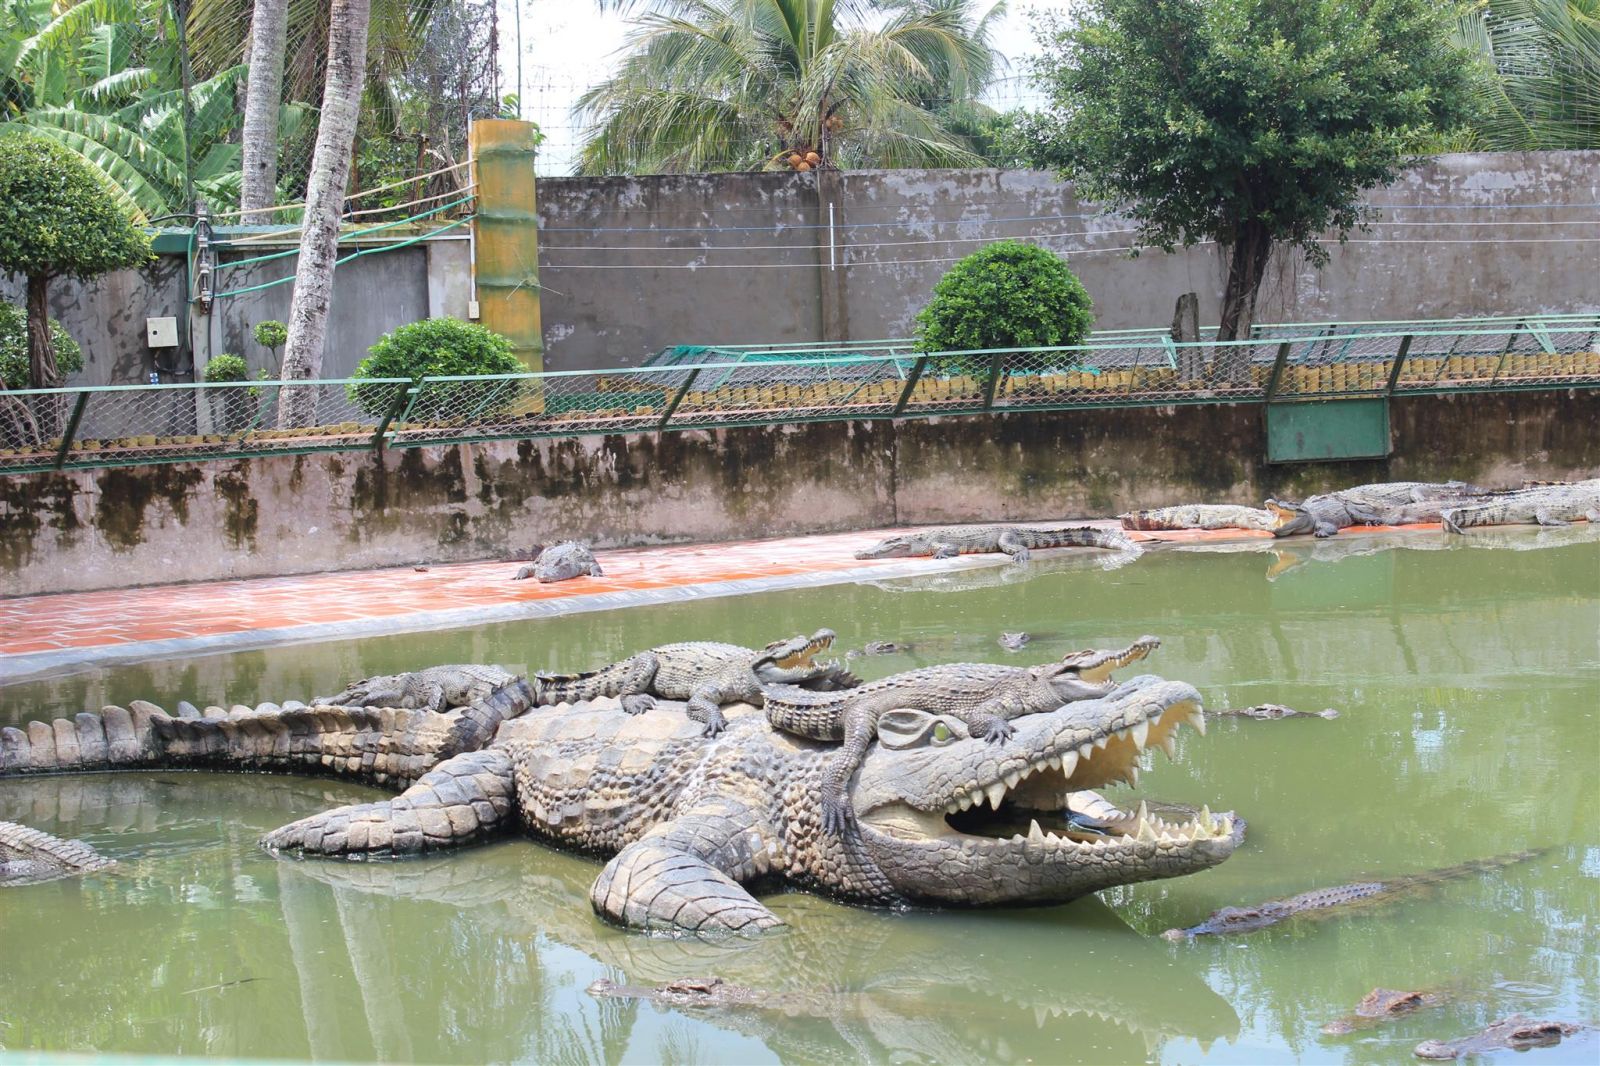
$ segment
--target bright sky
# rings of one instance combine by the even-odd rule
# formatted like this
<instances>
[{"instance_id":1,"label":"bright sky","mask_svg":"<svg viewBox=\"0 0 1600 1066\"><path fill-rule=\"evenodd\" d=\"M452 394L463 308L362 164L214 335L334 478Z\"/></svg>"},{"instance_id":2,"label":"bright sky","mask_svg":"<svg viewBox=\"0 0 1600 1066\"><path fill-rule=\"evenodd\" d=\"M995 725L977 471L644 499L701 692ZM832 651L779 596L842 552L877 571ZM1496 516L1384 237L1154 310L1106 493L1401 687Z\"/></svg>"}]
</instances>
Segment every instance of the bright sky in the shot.
<instances>
[{"instance_id":1,"label":"bright sky","mask_svg":"<svg viewBox=\"0 0 1600 1066\"><path fill-rule=\"evenodd\" d=\"M570 114L571 106L585 89L610 74L617 52L626 42L628 20L615 13L601 13L593 0L499 0L502 67L508 93L517 81L517 21L520 7L521 52L521 95L524 117L540 124L547 136L540 155L540 171L553 175L570 174L579 133ZM1033 12L1066 10L1072 0L1011 0L1008 12L998 23L994 37L997 49L1012 62L1011 74L990 92L988 102L1002 108L1034 103L1036 96L1021 76L1026 70L1018 60L1036 51L1028 18Z\"/></svg>"}]
</instances>

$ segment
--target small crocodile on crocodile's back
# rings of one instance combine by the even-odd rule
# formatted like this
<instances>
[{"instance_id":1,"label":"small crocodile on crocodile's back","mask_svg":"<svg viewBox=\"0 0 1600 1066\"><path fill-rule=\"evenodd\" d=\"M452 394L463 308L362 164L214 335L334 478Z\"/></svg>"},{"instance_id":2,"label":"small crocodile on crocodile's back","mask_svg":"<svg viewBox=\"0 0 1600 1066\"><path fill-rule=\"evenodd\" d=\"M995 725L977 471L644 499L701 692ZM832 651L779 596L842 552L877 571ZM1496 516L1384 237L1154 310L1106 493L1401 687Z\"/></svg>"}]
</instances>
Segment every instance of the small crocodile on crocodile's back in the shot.
<instances>
[{"instance_id":1,"label":"small crocodile on crocodile's back","mask_svg":"<svg viewBox=\"0 0 1600 1066\"><path fill-rule=\"evenodd\" d=\"M404 674L374 676L355 682L335 695L313 699L313 704L328 705L427 709L439 712L476 703L490 693L514 680L514 675L498 667L476 664L457 664L431 667Z\"/></svg>"},{"instance_id":2,"label":"small crocodile on crocodile's back","mask_svg":"<svg viewBox=\"0 0 1600 1066\"><path fill-rule=\"evenodd\" d=\"M1206 935L1226 935L1251 932L1275 925L1298 915L1327 916L1324 912L1335 912L1360 906L1375 906L1444 881L1458 879L1528 860L1547 852L1547 847L1470 861L1453 866L1385 880L1360 882L1313 890L1283 900L1271 900L1249 907L1224 907L1212 913L1205 921L1188 928L1167 930L1161 935L1168 940L1184 940Z\"/></svg>"},{"instance_id":3,"label":"small crocodile on crocodile's back","mask_svg":"<svg viewBox=\"0 0 1600 1066\"><path fill-rule=\"evenodd\" d=\"M724 728L720 705L739 701L762 706L764 684L782 683L830 688L849 688L860 681L833 662L813 663L814 657L831 646L836 634L824 628L809 637L801 635L756 650L719 642L684 642L657 647L592 671L573 674L540 674L533 679L539 705L571 703L605 697L619 697L623 709L631 714L645 713L660 699L687 700L689 717L704 723L709 736Z\"/></svg>"},{"instance_id":4,"label":"small crocodile on crocodile's back","mask_svg":"<svg viewBox=\"0 0 1600 1066\"><path fill-rule=\"evenodd\" d=\"M962 554L1004 553L1017 563L1025 563L1030 557L1030 550L1064 547L1091 547L1138 553L1142 549L1122 532L1085 526L1037 528L997 525L967 528L942 528L892 536L869 548L856 552L856 559L924 557L939 559L952 558Z\"/></svg>"},{"instance_id":5,"label":"small crocodile on crocodile's back","mask_svg":"<svg viewBox=\"0 0 1600 1066\"><path fill-rule=\"evenodd\" d=\"M1211 530L1237 528L1266 531L1274 529L1280 520L1277 515L1266 509L1234 505L1191 504L1128 512L1118 516L1123 529L1149 531L1192 529Z\"/></svg>"},{"instance_id":6,"label":"small crocodile on crocodile's back","mask_svg":"<svg viewBox=\"0 0 1600 1066\"><path fill-rule=\"evenodd\" d=\"M1025 715L1050 711L1068 702L1104 696L1115 686L1110 673L1145 657L1161 643L1149 635L1118 651L1073 651L1057 662L1026 668L973 663L950 664L907 671L842 692L815 692L788 686L771 686L765 692L765 708L771 725L795 735L823 741L844 741L824 777L821 799L824 830L843 835L853 819L845 797L846 786L874 739L893 749L948 742L956 737L950 724L932 722L930 715L946 716L972 736L996 744L1013 734L1012 720ZM995 783L988 798L997 810L1005 791L1005 783Z\"/></svg>"}]
</instances>

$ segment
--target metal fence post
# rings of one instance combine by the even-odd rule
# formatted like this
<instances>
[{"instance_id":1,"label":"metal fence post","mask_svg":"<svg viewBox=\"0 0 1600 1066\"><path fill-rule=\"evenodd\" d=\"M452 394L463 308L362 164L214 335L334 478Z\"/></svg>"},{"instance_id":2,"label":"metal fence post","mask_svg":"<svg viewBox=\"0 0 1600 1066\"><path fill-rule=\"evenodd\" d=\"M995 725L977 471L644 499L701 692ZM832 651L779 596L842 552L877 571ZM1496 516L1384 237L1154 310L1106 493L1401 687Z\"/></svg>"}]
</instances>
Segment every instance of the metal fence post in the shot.
<instances>
[{"instance_id":1,"label":"metal fence post","mask_svg":"<svg viewBox=\"0 0 1600 1066\"><path fill-rule=\"evenodd\" d=\"M416 390L416 386L403 386L397 390L396 396L387 409L374 434L372 441L372 448L377 451L382 451L384 444L384 438L390 424L401 412L403 407L409 408L409 402L412 395Z\"/></svg>"},{"instance_id":2,"label":"metal fence post","mask_svg":"<svg viewBox=\"0 0 1600 1066\"><path fill-rule=\"evenodd\" d=\"M58 470L62 469L68 456L70 449L88 402L90 394L85 391L80 391L66 427L54 463L54 468Z\"/></svg>"},{"instance_id":3,"label":"metal fence post","mask_svg":"<svg viewBox=\"0 0 1600 1066\"><path fill-rule=\"evenodd\" d=\"M1392 396L1395 390L1405 362L1414 339L1413 335L1407 334L1400 342L1396 355L1387 383L1385 391L1385 396Z\"/></svg>"},{"instance_id":4,"label":"metal fence post","mask_svg":"<svg viewBox=\"0 0 1600 1066\"><path fill-rule=\"evenodd\" d=\"M1273 399L1277 392L1283 372L1286 366L1292 342L1284 341L1280 345L1266 385L1265 399L1269 401Z\"/></svg>"},{"instance_id":5,"label":"metal fence post","mask_svg":"<svg viewBox=\"0 0 1600 1066\"><path fill-rule=\"evenodd\" d=\"M918 357L907 377L905 385L899 398L890 413L889 418L896 418L902 415L930 360L930 355L925 354Z\"/></svg>"},{"instance_id":6,"label":"metal fence post","mask_svg":"<svg viewBox=\"0 0 1600 1066\"><path fill-rule=\"evenodd\" d=\"M995 394L998 387L1005 359L1005 352L996 352L992 358L986 383L982 406L983 410L992 410Z\"/></svg>"},{"instance_id":7,"label":"metal fence post","mask_svg":"<svg viewBox=\"0 0 1600 1066\"><path fill-rule=\"evenodd\" d=\"M697 367L689 372L684 381L668 404L656 427L657 431L665 430L674 413L701 372L702 367Z\"/></svg>"}]
</instances>

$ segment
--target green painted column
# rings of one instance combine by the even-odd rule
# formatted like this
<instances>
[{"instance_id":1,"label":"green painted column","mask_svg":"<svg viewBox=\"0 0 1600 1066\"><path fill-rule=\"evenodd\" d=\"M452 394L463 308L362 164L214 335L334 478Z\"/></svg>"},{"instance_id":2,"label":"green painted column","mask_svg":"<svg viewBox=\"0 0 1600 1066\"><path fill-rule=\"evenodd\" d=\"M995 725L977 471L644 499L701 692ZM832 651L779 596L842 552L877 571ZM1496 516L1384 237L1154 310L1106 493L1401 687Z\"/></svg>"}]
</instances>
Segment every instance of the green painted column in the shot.
<instances>
[{"instance_id":1,"label":"green painted column","mask_svg":"<svg viewBox=\"0 0 1600 1066\"><path fill-rule=\"evenodd\" d=\"M537 213L534 166L537 126L517 120L474 120L469 137L477 201L473 269L481 324L509 338L519 359L532 371L543 370L543 347L538 276Z\"/></svg>"}]
</instances>

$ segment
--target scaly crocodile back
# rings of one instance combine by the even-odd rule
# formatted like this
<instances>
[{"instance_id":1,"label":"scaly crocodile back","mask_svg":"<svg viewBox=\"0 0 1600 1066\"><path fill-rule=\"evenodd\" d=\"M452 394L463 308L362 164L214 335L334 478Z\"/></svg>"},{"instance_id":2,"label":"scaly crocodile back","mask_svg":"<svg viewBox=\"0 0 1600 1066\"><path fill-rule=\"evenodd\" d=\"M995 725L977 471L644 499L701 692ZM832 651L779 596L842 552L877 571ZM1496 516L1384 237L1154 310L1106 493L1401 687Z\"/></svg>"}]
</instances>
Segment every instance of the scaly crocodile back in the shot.
<instances>
[{"instance_id":1,"label":"scaly crocodile back","mask_svg":"<svg viewBox=\"0 0 1600 1066\"><path fill-rule=\"evenodd\" d=\"M562 674L539 672L533 680L539 705L571 703L619 695L639 668L639 655L589 671Z\"/></svg>"},{"instance_id":2,"label":"scaly crocodile back","mask_svg":"<svg viewBox=\"0 0 1600 1066\"><path fill-rule=\"evenodd\" d=\"M93 872L115 865L115 861L104 857L88 845L76 840L68 840L12 822L0 821L0 872L7 864L16 863L26 871L18 878L19 882L31 882L79 873ZM0 876L0 884L7 879Z\"/></svg>"}]
</instances>

